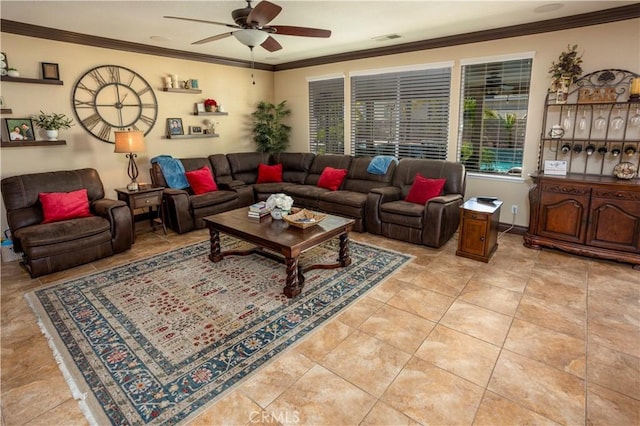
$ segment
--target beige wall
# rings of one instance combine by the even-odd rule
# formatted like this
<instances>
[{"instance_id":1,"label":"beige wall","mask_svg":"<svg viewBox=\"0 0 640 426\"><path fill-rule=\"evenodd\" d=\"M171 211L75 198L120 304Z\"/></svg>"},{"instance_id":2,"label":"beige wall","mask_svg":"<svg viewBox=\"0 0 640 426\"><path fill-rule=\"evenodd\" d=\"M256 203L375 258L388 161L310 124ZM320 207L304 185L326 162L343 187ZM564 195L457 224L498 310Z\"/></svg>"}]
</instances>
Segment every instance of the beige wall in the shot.
<instances>
[{"instance_id":1,"label":"beige wall","mask_svg":"<svg viewBox=\"0 0 640 426\"><path fill-rule=\"evenodd\" d=\"M279 72L275 75L275 92L277 101L286 99L295 112L292 116L292 151L308 150L308 78L340 74L345 76L345 100L350 98L349 72L448 61L455 61L452 74L451 113L448 159L456 160L460 81L460 59L512 54L535 51L523 165L525 178L501 178L473 175L468 178L466 198L478 195L492 195L504 200L500 222L512 223L511 205L516 204L520 208L515 223L522 226L528 226L528 206L527 195L531 180L525 177L537 169L538 143L541 131L542 111L547 89L550 83L548 67L569 44L578 44L579 51L584 53L583 69L585 73L608 68L618 68L640 73L640 18L628 21L522 37L394 55ZM347 100L345 119L346 136L350 134L350 108Z\"/></svg>"},{"instance_id":2,"label":"beige wall","mask_svg":"<svg viewBox=\"0 0 640 426\"><path fill-rule=\"evenodd\" d=\"M291 122L293 129L291 151L308 151L308 117L307 78L338 73L346 75L352 71L454 60L449 151L449 159L455 160L458 120L460 59L535 51L530 107L524 164L525 175L536 169L542 107L549 82L547 71L550 64L567 45L577 43L584 54L584 71L589 72L605 68L620 68L640 72L640 19L559 32L340 63L274 73L255 70L256 86L251 84L251 70L239 68L110 50L1 33L2 51L7 54L10 66L18 68L22 76L36 78L40 76L40 62L59 63L63 86L11 83L3 82L0 87L6 104L13 110L12 118L27 117L40 111L64 113L75 118L71 106L71 94L75 80L93 66L112 64L128 67L139 73L157 90L162 86L162 77L173 72L184 78L198 78L203 95L197 95L156 91L159 106L158 121L146 139L147 151L137 156L141 174L138 181L148 182L149 159L156 155L167 154L177 157L193 157L226 152L253 151L250 114L259 100L281 101L286 99L292 109ZM125 155L113 154L113 146L91 136L77 124L69 130L62 131L60 137L67 140L66 146L15 148L2 148L0 177L25 173L87 167L94 167L100 172L108 196L115 197L114 188L124 186L128 181ZM194 102L200 102L207 97L213 97L224 105L230 116L216 118L219 123L217 131L222 137L215 139L189 139L169 140L164 138L165 118L181 117L185 126L202 124L201 118L190 115ZM511 223L510 205L517 204L520 210L515 223L524 226L528 224L528 211L527 193L530 182L525 179L502 180L470 176L467 187L467 197L482 194L499 196L505 203L500 221ZM6 229L5 210L2 204L1 219L2 229ZM348 100L349 86L347 78L345 92ZM349 128L349 114L347 101L347 128Z\"/></svg>"},{"instance_id":3,"label":"beige wall","mask_svg":"<svg viewBox=\"0 0 640 426\"><path fill-rule=\"evenodd\" d=\"M64 86L1 82L1 94L13 113L8 118L29 117L39 111L63 113L74 118L75 125L70 130L61 130L59 138L68 141L64 146L6 148L0 149L1 161L1 177L25 173L88 167L96 168L101 176L108 197L115 198L114 188L126 186L129 181L126 171L128 162L123 154L113 154L113 144L103 142L92 136L77 123L71 105L74 82L88 70L96 66L113 64L127 67L139 73L154 89L158 102L158 116L156 124L146 138L146 152L139 153L137 162L140 170L139 182L149 182L149 159L157 155L166 154L176 157L194 157L226 152L255 151L255 145L252 139L250 115L259 100L273 100L273 72L255 71L256 85L252 84L250 69L240 68L131 53L1 33L2 51L6 53L10 66L19 69L22 77L40 78L40 62L58 63ZM213 118L219 123L215 129L221 138L191 139L165 139L165 120L170 117L181 117L186 130L191 125L202 125L203 118ZM170 93L161 91L163 77L173 72L182 79L197 78L203 94ZM229 116L192 116L194 104L210 97L223 104ZM2 204L2 230L6 229L5 208Z\"/></svg>"}]
</instances>

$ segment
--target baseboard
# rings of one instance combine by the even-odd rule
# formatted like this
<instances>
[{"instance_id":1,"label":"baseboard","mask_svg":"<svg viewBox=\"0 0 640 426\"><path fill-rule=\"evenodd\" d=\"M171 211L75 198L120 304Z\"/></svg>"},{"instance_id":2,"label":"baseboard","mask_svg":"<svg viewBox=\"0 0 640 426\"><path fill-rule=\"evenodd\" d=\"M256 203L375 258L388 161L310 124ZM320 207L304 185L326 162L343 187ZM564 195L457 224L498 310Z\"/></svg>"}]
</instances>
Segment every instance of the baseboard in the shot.
<instances>
[{"instance_id":1,"label":"baseboard","mask_svg":"<svg viewBox=\"0 0 640 426\"><path fill-rule=\"evenodd\" d=\"M523 235L527 232L528 227L517 225L512 225L504 223L499 223L498 227L498 231L501 232L508 230L507 234L508 233L518 235Z\"/></svg>"}]
</instances>

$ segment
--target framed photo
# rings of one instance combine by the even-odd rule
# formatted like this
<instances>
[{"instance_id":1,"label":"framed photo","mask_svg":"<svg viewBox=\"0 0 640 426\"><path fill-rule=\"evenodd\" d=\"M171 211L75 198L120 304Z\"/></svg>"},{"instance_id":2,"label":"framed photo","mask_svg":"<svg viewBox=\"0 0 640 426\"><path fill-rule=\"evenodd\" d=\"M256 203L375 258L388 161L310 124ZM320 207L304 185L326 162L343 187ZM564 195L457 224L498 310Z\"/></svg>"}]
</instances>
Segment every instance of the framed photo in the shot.
<instances>
[{"instance_id":1,"label":"framed photo","mask_svg":"<svg viewBox=\"0 0 640 426\"><path fill-rule=\"evenodd\" d=\"M42 71L42 78L48 80L58 80L60 79L59 70L58 64L52 63L47 63L43 62L41 63Z\"/></svg>"},{"instance_id":2,"label":"framed photo","mask_svg":"<svg viewBox=\"0 0 640 426\"><path fill-rule=\"evenodd\" d=\"M168 118L167 121L167 134L170 135L184 135L184 131L183 127L182 120L181 118Z\"/></svg>"},{"instance_id":3,"label":"framed photo","mask_svg":"<svg viewBox=\"0 0 640 426\"><path fill-rule=\"evenodd\" d=\"M189 133L192 134L203 134L203 130L201 126L190 126L189 129Z\"/></svg>"},{"instance_id":4,"label":"framed photo","mask_svg":"<svg viewBox=\"0 0 640 426\"><path fill-rule=\"evenodd\" d=\"M33 129L33 125L30 118L13 118L9 119L5 119L5 124L9 141L35 141L35 137Z\"/></svg>"},{"instance_id":5,"label":"framed photo","mask_svg":"<svg viewBox=\"0 0 640 426\"><path fill-rule=\"evenodd\" d=\"M195 112L199 114L200 113L204 113L205 111L205 107L203 102L199 103L196 103L195 106Z\"/></svg>"}]
</instances>

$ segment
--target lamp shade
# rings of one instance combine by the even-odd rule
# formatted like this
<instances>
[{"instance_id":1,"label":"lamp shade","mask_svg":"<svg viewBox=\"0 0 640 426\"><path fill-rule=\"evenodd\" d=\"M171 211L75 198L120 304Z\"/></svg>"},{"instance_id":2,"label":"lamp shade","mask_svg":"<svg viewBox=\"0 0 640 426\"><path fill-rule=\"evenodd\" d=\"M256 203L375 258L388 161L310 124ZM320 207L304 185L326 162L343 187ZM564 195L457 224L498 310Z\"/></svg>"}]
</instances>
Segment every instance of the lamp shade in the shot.
<instances>
[{"instance_id":1,"label":"lamp shade","mask_svg":"<svg viewBox=\"0 0 640 426\"><path fill-rule=\"evenodd\" d=\"M142 131L126 130L128 131L115 131L115 142L114 153L128 153L139 152L144 150L144 135Z\"/></svg>"},{"instance_id":2,"label":"lamp shade","mask_svg":"<svg viewBox=\"0 0 640 426\"><path fill-rule=\"evenodd\" d=\"M249 47L254 47L263 43L269 36L267 32L259 30L253 29L242 29L242 30L233 31L233 35L243 44Z\"/></svg>"}]
</instances>

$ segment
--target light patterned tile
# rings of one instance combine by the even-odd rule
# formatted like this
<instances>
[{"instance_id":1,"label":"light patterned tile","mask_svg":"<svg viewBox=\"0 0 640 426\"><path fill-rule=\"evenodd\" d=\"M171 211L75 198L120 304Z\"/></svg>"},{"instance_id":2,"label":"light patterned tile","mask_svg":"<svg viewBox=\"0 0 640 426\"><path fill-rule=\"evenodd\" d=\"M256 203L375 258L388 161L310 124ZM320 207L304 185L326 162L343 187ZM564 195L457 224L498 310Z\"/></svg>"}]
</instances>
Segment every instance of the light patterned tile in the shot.
<instances>
[{"instance_id":1,"label":"light patterned tile","mask_svg":"<svg viewBox=\"0 0 640 426\"><path fill-rule=\"evenodd\" d=\"M521 298L523 294L485 283L476 281L473 277L464 289L459 299L469 303L511 316L515 314Z\"/></svg>"},{"instance_id":2,"label":"light patterned tile","mask_svg":"<svg viewBox=\"0 0 640 426\"><path fill-rule=\"evenodd\" d=\"M575 376L509 351L504 349L500 355L488 386L489 390L530 410L538 413L558 423L572 425L585 423L585 385L583 380Z\"/></svg>"},{"instance_id":3,"label":"light patterned tile","mask_svg":"<svg viewBox=\"0 0 640 426\"><path fill-rule=\"evenodd\" d=\"M499 347L438 324L415 354L415 356L483 387L486 386L500 351Z\"/></svg>"},{"instance_id":4,"label":"light patterned tile","mask_svg":"<svg viewBox=\"0 0 640 426\"><path fill-rule=\"evenodd\" d=\"M448 327L498 346L501 346L507 334L512 318L509 316L502 314L464 302L457 300L449 309L441 321L442 324Z\"/></svg>"},{"instance_id":5,"label":"light patterned tile","mask_svg":"<svg viewBox=\"0 0 640 426\"><path fill-rule=\"evenodd\" d=\"M299 425L326 424L343 425L360 423L376 402L375 398L337 375L320 366L315 366L303 376L291 387L265 409L283 425Z\"/></svg>"},{"instance_id":6,"label":"light patterned tile","mask_svg":"<svg viewBox=\"0 0 640 426\"><path fill-rule=\"evenodd\" d=\"M587 389L587 424L592 425L640 425L640 401L606 388L590 383Z\"/></svg>"},{"instance_id":7,"label":"light patterned tile","mask_svg":"<svg viewBox=\"0 0 640 426\"><path fill-rule=\"evenodd\" d=\"M515 319L503 347L519 354L575 375L581 378L585 378L586 358L586 345L584 340L580 339L524 321Z\"/></svg>"},{"instance_id":8,"label":"light patterned tile","mask_svg":"<svg viewBox=\"0 0 640 426\"><path fill-rule=\"evenodd\" d=\"M378 401L360 424L360 426L420 426L417 422L386 404L384 402Z\"/></svg>"},{"instance_id":9,"label":"light patterned tile","mask_svg":"<svg viewBox=\"0 0 640 426\"><path fill-rule=\"evenodd\" d=\"M626 354L595 343L589 342L587 354L587 376L590 382L611 389L640 401L640 357Z\"/></svg>"},{"instance_id":10,"label":"light patterned tile","mask_svg":"<svg viewBox=\"0 0 640 426\"><path fill-rule=\"evenodd\" d=\"M420 359L413 357L380 399L384 402L418 422L422 424L435 424L440 425L449 424L462 425L471 423L483 394L483 388Z\"/></svg>"},{"instance_id":11,"label":"light patterned tile","mask_svg":"<svg viewBox=\"0 0 640 426\"><path fill-rule=\"evenodd\" d=\"M539 425L554 426L560 424L537 413L487 390L474 420L474 426L500 426L523 425Z\"/></svg>"},{"instance_id":12,"label":"light patterned tile","mask_svg":"<svg viewBox=\"0 0 640 426\"><path fill-rule=\"evenodd\" d=\"M424 340L435 325L436 324L418 316L393 307L388 305L385 305L360 326L360 330L376 337L403 351L412 354Z\"/></svg>"},{"instance_id":13,"label":"light patterned tile","mask_svg":"<svg viewBox=\"0 0 640 426\"><path fill-rule=\"evenodd\" d=\"M371 394L379 397L411 357L411 355L367 334L357 331L349 336L324 358L321 364L326 368Z\"/></svg>"},{"instance_id":14,"label":"light patterned tile","mask_svg":"<svg viewBox=\"0 0 640 426\"><path fill-rule=\"evenodd\" d=\"M393 296L386 304L435 322L439 321L456 298L411 285L406 284L403 289Z\"/></svg>"},{"instance_id":15,"label":"light patterned tile","mask_svg":"<svg viewBox=\"0 0 640 426\"><path fill-rule=\"evenodd\" d=\"M541 326L553 330L573 336L580 339L586 339L586 316L584 312L549 302L544 300L529 296L525 294L521 300L517 311L515 317Z\"/></svg>"}]
</instances>

